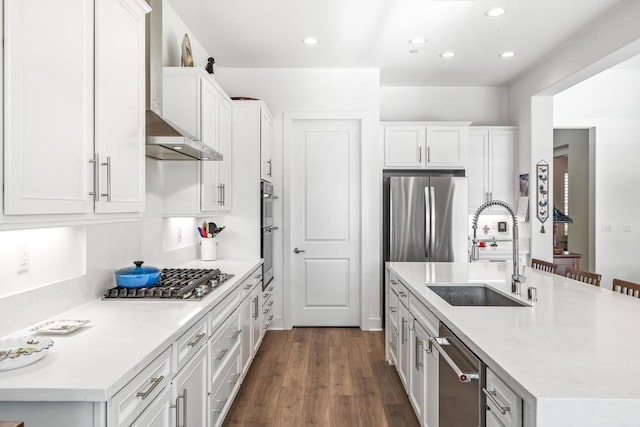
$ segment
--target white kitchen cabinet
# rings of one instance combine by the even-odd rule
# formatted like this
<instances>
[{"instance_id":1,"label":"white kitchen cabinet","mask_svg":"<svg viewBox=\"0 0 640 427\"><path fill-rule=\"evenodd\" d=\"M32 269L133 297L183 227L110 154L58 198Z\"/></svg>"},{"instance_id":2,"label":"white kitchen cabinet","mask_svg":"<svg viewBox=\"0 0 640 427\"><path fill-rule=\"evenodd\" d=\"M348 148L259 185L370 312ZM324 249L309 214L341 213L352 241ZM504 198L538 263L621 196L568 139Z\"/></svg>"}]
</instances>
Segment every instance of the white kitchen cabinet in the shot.
<instances>
[{"instance_id":1,"label":"white kitchen cabinet","mask_svg":"<svg viewBox=\"0 0 640 427\"><path fill-rule=\"evenodd\" d=\"M426 379L425 367L426 358L425 345L428 349L429 337L424 329L415 318L411 315L411 322L413 325L410 335L410 369L408 393L409 399L419 420L423 420L425 415Z\"/></svg>"},{"instance_id":2,"label":"white kitchen cabinet","mask_svg":"<svg viewBox=\"0 0 640 427\"><path fill-rule=\"evenodd\" d=\"M273 132L272 117L267 108L263 106L260 113L260 147L261 169L261 179L270 182L272 181L273 170L272 151L272 134Z\"/></svg>"},{"instance_id":3,"label":"white kitchen cabinet","mask_svg":"<svg viewBox=\"0 0 640 427\"><path fill-rule=\"evenodd\" d=\"M263 336L262 329L263 324L262 319L262 293L261 284L255 287L251 294L252 310L252 352L254 356L256 354L262 341Z\"/></svg>"},{"instance_id":4,"label":"white kitchen cabinet","mask_svg":"<svg viewBox=\"0 0 640 427\"><path fill-rule=\"evenodd\" d=\"M241 334L241 364L243 377L247 373L260 341L261 327L259 320L256 316L257 311L256 302L256 298L262 287L262 274L261 269L256 269L240 286L243 297L241 301L239 311Z\"/></svg>"},{"instance_id":5,"label":"white kitchen cabinet","mask_svg":"<svg viewBox=\"0 0 640 427\"><path fill-rule=\"evenodd\" d=\"M174 411L173 404L172 393L170 388L166 388L139 417L131 425L131 427L175 427L173 422L175 418L173 415Z\"/></svg>"},{"instance_id":6,"label":"white kitchen cabinet","mask_svg":"<svg viewBox=\"0 0 640 427\"><path fill-rule=\"evenodd\" d=\"M486 396L486 416L488 425L495 425L503 427L521 427L523 414L522 410L523 404L522 398L518 395L508 386L488 367L486 370L486 383L484 392ZM492 420L490 424L489 419Z\"/></svg>"},{"instance_id":7,"label":"white kitchen cabinet","mask_svg":"<svg viewBox=\"0 0 640 427\"><path fill-rule=\"evenodd\" d=\"M173 396L176 413L177 426L191 425L196 426L205 426L207 417L208 384L207 377L207 349L203 346L198 352L175 377L172 383Z\"/></svg>"},{"instance_id":8,"label":"white kitchen cabinet","mask_svg":"<svg viewBox=\"0 0 640 427\"><path fill-rule=\"evenodd\" d=\"M399 306L399 319L400 317L399 325L398 362L396 367L401 380L406 390L409 388L409 361L410 347L409 342L410 336L409 329L410 321L408 308L404 304L400 303Z\"/></svg>"},{"instance_id":9,"label":"white kitchen cabinet","mask_svg":"<svg viewBox=\"0 0 640 427\"><path fill-rule=\"evenodd\" d=\"M383 124L384 152L384 167L399 169L461 169L465 167L467 159L467 151L469 122L387 122Z\"/></svg>"},{"instance_id":10,"label":"white kitchen cabinet","mask_svg":"<svg viewBox=\"0 0 640 427\"><path fill-rule=\"evenodd\" d=\"M4 211L5 215L71 214L67 219L95 219L90 216L76 214L141 212L144 204L144 16L150 9L145 2L138 0L110 0L95 3L82 0L63 0L55 3L30 0L6 0L5 4L4 53L5 68Z\"/></svg>"},{"instance_id":11,"label":"white kitchen cabinet","mask_svg":"<svg viewBox=\"0 0 640 427\"><path fill-rule=\"evenodd\" d=\"M163 114L165 118L190 135L223 155L223 161L182 161L164 162L162 166L163 180L163 215L170 216L199 215L209 213L227 212L231 211L232 189L232 111L231 100L218 84L204 70L180 67L165 67L163 71Z\"/></svg>"},{"instance_id":12,"label":"white kitchen cabinet","mask_svg":"<svg viewBox=\"0 0 640 427\"><path fill-rule=\"evenodd\" d=\"M511 206L515 208L516 177L515 164L517 128L511 127L472 127L470 132L469 151L469 158L467 172L469 180L469 210L471 214L483 203L490 200L501 200L506 202Z\"/></svg>"}]
</instances>

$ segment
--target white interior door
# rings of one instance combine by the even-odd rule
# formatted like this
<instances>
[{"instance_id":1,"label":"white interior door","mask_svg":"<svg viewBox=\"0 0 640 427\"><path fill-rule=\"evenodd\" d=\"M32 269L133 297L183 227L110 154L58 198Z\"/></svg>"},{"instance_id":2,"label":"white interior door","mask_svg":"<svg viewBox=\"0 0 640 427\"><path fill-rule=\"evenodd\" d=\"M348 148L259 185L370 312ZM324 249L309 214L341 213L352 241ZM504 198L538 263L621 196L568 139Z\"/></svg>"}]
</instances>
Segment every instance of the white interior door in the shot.
<instances>
[{"instance_id":1,"label":"white interior door","mask_svg":"<svg viewBox=\"0 0 640 427\"><path fill-rule=\"evenodd\" d=\"M291 267L291 288L293 296L292 318L294 326L360 326L360 166L361 120L339 120L294 120L292 124L290 177L291 199L290 205Z\"/></svg>"}]
</instances>

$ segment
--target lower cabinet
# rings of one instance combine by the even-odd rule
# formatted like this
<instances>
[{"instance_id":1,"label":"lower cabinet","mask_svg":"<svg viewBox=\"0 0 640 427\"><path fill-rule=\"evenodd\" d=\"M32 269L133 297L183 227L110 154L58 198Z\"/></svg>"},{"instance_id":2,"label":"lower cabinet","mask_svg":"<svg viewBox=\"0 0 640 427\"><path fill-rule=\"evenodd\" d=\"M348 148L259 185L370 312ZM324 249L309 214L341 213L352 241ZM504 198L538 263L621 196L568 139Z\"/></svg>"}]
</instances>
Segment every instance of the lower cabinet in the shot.
<instances>
[{"instance_id":1,"label":"lower cabinet","mask_svg":"<svg viewBox=\"0 0 640 427\"><path fill-rule=\"evenodd\" d=\"M175 427L173 424L175 418L173 415L173 402L171 388L166 388L131 426L132 427Z\"/></svg>"},{"instance_id":2,"label":"lower cabinet","mask_svg":"<svg viewBox=\"0 0 640 427\"><path fill-rule=\"evenodd\" d=\"M207 351L206 347L202 347L199 351L183 369L176 375L172 384L172 389L176 414L176 418L177 427L188 426L205 426L207 417L207 400L208 396L207 371Z\"/></svg>"},{"instance_id":3,"label":"lower cabinet","mask_svg":"<svg viewBox=\"0 0 640 427\"><path fill-rule=\"evenodd\" d=\"M262 323L262 294L261 283L255 287L251 294L252 308L251 323L252 321L252 342L253 354L256 353L262 341L263 334Z\"/></svg>"},{"instance_id":4,"label":"lower cabinet","mask_svg":"<svg viewBox=\"0 0 640 427\"><path fill-rule=\"evenodd\" d=\"M233 352L221 370L212 390L210 404L210 421L208 425L212 427L216 427L221 425L227 413L240 386L242 375L242 368L240 354L240 346L236 346ZM201 424L192 424L198 426Z\"/></svg>"},{"instance_id":5,"label":"lower cabinet","mask_svg":"<svg viewBox=\"0 0 640 427\"><path fill-rule=\"evenodd\" d=\"M398 360L397 367L400 378L406 390L408 389L409 377L409 356L410 352L409 329L409 312L407 308L404 304L400 303L399 306L400 317L399 332L398 355Z\"/></svg>"}]
</instances>

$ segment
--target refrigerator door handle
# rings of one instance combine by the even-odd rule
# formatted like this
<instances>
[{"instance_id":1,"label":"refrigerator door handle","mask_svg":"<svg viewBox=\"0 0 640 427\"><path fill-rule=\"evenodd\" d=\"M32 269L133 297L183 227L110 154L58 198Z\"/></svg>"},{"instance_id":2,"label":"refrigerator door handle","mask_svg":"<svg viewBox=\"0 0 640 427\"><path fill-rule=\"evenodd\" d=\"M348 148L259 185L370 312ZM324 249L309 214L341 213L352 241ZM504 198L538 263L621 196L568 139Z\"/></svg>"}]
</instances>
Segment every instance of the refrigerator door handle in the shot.
<instances>
[{"instance_id":1,"label":"refrigerator door handle","mask_svg":"<svg viewBox=\"0 0 640 427\"><path fill-rule=\"evenodd\" d=\"M430 227L431 233L430 246L429 250L431 254L435 253L436 228L436 224L435 195L435 187L429 187L430 205L431 210L430 215Z\"/></svg>"},{"instance_id":2,"label":"refrigerator door handle","mask_svg":"<svg viewBox=\"0 0 640 427\"><path fill-rule=\"evenodd\" d=\"M431 250L431 236L432 210L432 206L431 193L432 187L424 187L425 213L425 225L424 246L425 256L427 259L430 258Z\"/></svg>"}]
</instances>

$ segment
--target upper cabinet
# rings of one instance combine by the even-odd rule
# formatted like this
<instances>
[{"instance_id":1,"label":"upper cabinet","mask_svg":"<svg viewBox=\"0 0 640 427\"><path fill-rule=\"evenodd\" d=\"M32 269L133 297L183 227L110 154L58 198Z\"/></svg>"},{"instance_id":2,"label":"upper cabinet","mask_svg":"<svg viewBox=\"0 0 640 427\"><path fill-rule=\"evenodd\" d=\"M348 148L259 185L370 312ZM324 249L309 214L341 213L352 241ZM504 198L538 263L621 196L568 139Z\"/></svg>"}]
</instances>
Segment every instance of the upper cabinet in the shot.
<instances>
[{"instance_id":1,"label":"upper cabinet","mask_svg":"<svg viewBox=\"0 0 640 427\"><path fill-rule=\"evenodd\" d=\"M150 9L142 0L109 0L94 2L83 0L63 0L52 2L29 0L5 0L4 39L4 89L4 215L69 214L68 219L90 219L92 213L116 213L141 212L144 206L144 16Z\"/></svg>"},{"instance_id":2,"label":"upper cabinet","mask_svg":"<svg viewBox=\"0 0 640 427\"><path fill-rule=\"evenodd\" d=\"M163 215L199 215L210 213L229 212L231 208L232 146L232 106L230 98L211 76L200 68L168 67L163 71L163 116L179 128L223 155L223 161L163 161Z\"/></svg>"},{"instance_id":3,"label":"upper cabinet","mask_svg":"<svg viewBox=\"0 0 640 427\"><path fill-rule=\"evenodd\" d=\"M270 112L265 108L261 108L260 123L260 143L261 165L261 179L272 183L273 168L272 159L272 118Z\"/></svg>"},{"instance_id":4,"label":"upper cabinet","mask_svg":"<svg viewBox=\"0 0 640 427\"><path fill-rule=\"evenodd\" d=\"M515 209L515 195L516 183L515 160L518 128L514 127L471 127L469 146L469 162L467 170L467 175L469 179L469 211L474 212L482 203L492 200L501 200L506 202Z\"/></svg>"},{"instance_id":5,"label":"upper cabinet","mask_svg":"<svg viewBox=\"0 0 640 427\"><path fill-rule=\"evenodd\" d=\"M385 122L383 126L384 150L384 168L437 169L456 169L465 167L467 159L467 148L470 122L447 123L443 122Z\"/></svg>"}]
</instances>

